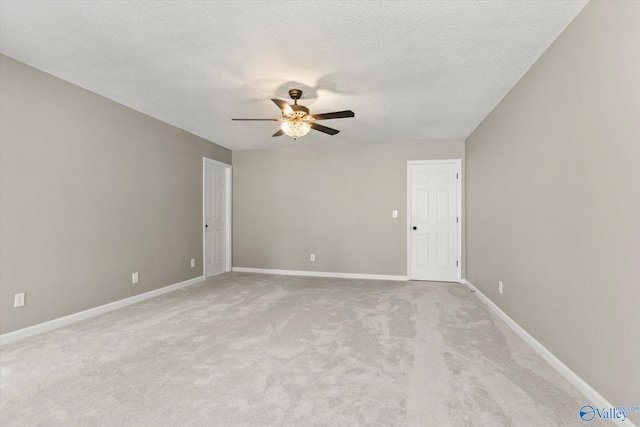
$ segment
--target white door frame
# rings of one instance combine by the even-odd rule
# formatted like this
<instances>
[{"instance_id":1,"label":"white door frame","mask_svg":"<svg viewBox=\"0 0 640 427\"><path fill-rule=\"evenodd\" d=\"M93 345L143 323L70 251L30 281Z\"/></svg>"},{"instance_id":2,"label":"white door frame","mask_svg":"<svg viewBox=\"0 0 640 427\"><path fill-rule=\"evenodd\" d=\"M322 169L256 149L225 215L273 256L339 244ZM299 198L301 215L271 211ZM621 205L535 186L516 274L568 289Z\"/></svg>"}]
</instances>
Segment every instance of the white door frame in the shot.
<instances>
[{"instance_id":1,"label":"white door frame","mask_svg":"<svg viewBox=\"0 0 640 427\"><path fill-rule=\"evenodd\" d=\"M203 255L202 260L203 276L206 280L206 231L205 227L206 223L206 165L208 164L225 168L225 214L226 218L225 225L225 235L226 239L225 246L225 272L231 271L232 267L232 247L231 243L232 239L231 233L232 227L232 166L228 164L208 158L203 157L202 180L202 229Z\"/></svg>"},{"instance_id":2,"label":"white door frame","mask_svg":"<svg viewBox=\"0 0 640 427\"><path fill-rule=\"evenodd\" d=\"M450 164L456 164L460 175L458 181L457 215L459 219L457 226L458 239L457 246L457 257L460 263L457 280L459 283L462 279L462 223L463 219L462 214L462 159L442 159L440 160L425 160L407 161L407 275L410 281L411 279L411 203L411 165L429 165L449 163Z\"/></svg>"}]
</instances>

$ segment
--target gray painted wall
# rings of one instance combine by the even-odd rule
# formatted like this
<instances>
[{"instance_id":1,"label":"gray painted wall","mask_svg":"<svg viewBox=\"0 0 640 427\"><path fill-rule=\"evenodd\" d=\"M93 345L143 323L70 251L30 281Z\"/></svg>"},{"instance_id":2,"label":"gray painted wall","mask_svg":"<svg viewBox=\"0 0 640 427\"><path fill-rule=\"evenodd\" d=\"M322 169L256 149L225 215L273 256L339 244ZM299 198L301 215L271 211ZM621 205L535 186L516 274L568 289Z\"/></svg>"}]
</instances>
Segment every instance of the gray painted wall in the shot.
<instances>
[{"instance_id":1,"label":"gray painted wall","mask_svg":"<svg viewBox=\"0 0 640 427\"><path fill-rule=\"evenodd\" d=\"M433 142L391 145L305 145L302 138L299 146L278 149L235 151L233 162L233 266L238 267L390 275L407 275L406 251L407 160L419 160L464 158L464 141ZM308 260L311 253L317 254L315 263ZM392 210L400 211L397 219L392 219Z\"/></svg>"},{"instance_id":2,"label":"gray painted wall","mask_svg":"<svg viewBox=\"0 0 640 427\"><path fill-rule=\"evenodd\" d=\"M6 57L0 59L0 332L5 333L193 278L202 275L202 158L207 156L230 164L231 151ZM13 309L13 295L26 291L26 306ZM140 284L131 285L131 273L138 271ZM190 268L190 258L196 258L197 268Z\"/></svg>"},{"instance_id":3,"label":"gray painted wall","mask_svg":"<svg viewBox=\"0 0 640 427\"><path fill-rule=\"evenodd\" d=\"M467 278L519 324L614 405L636 405L640 398L640 193L640 2L591 2L466 141ZM499 279L504 282L504 294L497 293Z\"/></svg>"}]
</instances>

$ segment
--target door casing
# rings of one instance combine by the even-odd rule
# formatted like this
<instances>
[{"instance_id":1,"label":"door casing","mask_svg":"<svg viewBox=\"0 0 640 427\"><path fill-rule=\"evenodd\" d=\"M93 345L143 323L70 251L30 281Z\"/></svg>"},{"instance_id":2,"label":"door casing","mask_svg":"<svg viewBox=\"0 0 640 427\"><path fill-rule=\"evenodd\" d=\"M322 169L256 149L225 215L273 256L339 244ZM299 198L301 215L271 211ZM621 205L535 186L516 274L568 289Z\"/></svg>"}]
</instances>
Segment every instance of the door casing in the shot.
<instances>
[{"instance_id":1,"label":"door casing","mask_svg":"<svg viewBox=\"0 0 640 427\"><path fill-rule=\"evenodd\" d=\"M203 244L202 261L202 267L203 277L206 277L206 231L205 227L206 223L206 167L208 164L225 169L225 248L225 272L231 271L232 267L232 237L231 233L232 227L232 166L228 164L214 160L209 158L203 157L202 176L202 230L202 240Z\"/></svg>"},{"instance_id":2,"label":"door casing","mask_svg":"<svg viewBox=\"0 0 640 427\"><path fill-rule=\"evenodd\" d=\"M459 175L457 182L458 187L457 214L459 220L457 224L457 258L460 262L455 281L460 282L462 278L462 223L463 219L462 214L462 183L463 179L462 172L462 159L440 159L438 160L425 160L407 161L407 277L412 281L411 262L411 215L412 191L411 166L414 165L456 164Z\"/></svg>"}]
</instances>

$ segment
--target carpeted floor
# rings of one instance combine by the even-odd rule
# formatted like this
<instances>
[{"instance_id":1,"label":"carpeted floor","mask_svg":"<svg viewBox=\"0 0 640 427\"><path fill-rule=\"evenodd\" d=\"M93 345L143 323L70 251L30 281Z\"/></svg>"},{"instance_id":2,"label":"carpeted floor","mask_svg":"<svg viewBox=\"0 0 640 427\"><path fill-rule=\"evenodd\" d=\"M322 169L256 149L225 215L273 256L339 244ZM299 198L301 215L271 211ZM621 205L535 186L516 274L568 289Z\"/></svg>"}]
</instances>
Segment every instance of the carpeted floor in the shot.
<instances>
[{"instance_id":1,"label":"carpeted floor","mask_svg":"<svg viewBox=\"0 0 640 427\"><path fill-rule=\"evenodd\" d=\"M228 273L198 284L60 329L1 347L0 425L5 426L321 426L583 426L577 411L589 402L462 285L449 283L371 281ZM589 425L605 425L594 419Z\"/></svg>"}]
</instances>

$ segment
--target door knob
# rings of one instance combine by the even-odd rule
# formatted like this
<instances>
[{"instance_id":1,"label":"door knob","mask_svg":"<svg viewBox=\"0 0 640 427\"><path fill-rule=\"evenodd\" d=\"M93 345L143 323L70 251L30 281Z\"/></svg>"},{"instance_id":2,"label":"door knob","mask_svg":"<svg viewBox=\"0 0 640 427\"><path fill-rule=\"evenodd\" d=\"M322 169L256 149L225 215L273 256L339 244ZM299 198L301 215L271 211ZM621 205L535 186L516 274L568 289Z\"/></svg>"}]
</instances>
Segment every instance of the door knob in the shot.
<instances>
[{"instance_id":1,"label":"door knob","mask_svg":"<svg viewBox=\"0 0 640 427\"><path fill-rule=\"evenodd\" d=\"M413 230L417 230L417 227L415 226L412 227Z\"/></svg>"}]
</instances>

